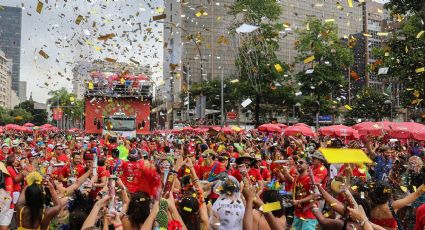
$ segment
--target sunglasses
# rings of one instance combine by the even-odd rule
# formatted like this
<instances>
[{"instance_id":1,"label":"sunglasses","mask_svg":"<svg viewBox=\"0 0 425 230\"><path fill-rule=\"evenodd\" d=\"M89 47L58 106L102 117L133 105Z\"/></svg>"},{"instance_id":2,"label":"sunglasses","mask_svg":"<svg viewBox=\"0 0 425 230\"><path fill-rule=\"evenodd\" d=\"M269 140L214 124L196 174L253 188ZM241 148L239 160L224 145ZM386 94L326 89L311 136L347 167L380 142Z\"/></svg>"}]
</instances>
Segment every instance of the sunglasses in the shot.
<instances>
[{"instance_id":1,"label":"sunglasses","mask_svg":"<svg viewBox=\"0 0 425 230\"><path fill-rule=\"evenodd\" d=\"M302 165L306 163L305 161L297 161L296 164L298 165Z\"/></svg>"}]
</instances>

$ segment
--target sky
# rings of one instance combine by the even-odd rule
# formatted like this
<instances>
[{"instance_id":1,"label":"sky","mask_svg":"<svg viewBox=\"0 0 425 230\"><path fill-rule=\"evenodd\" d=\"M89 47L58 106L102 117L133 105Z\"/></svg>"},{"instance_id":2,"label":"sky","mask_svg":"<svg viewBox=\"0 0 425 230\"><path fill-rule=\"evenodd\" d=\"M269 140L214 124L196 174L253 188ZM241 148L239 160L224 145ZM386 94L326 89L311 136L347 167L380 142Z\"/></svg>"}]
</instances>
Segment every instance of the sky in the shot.
<instances>
[{"instance_id":1,"label":"sky","mask_svg":"<svg viewBox=\"0 0 425 230\"><path fill-rule=\"evenodd\" d=\"M48 98L48 92L65 86L72 93L72 69L77 61L90 61L107 58L117 59L117 61L131 63L130 58L142 64L150 64L154 73L151 79L158 79L162 74L162 23L150 22L153 15L161 14L163 10L163 1L157 0L39 0L44 4L40 14L36 12L38 0L0 0L0 5L21 7L23 9L21 41L21 70L20 75L21 81L27 81L27 97L32 93L34 101L45 102ZM106 41L99 40L98 37L112 33L116 36ZM79 25L75 24L79 14L85 18ZM39 54L41 49L50 57L45 58Z\"/></svg>"}]
</instances>

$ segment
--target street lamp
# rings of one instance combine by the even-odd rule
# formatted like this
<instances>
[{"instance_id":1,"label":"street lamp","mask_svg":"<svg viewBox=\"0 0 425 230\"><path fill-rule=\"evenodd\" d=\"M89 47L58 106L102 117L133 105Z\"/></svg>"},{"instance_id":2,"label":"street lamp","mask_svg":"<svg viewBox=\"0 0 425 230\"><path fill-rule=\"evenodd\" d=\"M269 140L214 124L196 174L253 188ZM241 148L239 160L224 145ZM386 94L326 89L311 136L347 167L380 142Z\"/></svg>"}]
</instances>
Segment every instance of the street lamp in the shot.
<instances>
[{"instance_id":1,"label":"street lamp","mask_svg":"<svg viewBox=\"0 0 425 230\"><path fill-rule=\"evenodd\" d=\"M392 101L390 100L386 100L385 99L384 104L390 105L390 121L394 120L393 119L393 108Z\"/></svg>"}]
</instances>

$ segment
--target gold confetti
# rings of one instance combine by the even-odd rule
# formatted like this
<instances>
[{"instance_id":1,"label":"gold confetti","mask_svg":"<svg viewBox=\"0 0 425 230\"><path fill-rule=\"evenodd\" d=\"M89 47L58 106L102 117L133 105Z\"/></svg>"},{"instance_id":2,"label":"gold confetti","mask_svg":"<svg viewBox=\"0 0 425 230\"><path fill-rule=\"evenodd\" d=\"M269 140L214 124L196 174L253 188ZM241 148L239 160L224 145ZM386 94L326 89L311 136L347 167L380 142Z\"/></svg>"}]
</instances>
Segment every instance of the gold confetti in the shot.
<instances>
[{"instance_id":1,"label":"gold confetti","mask_svg":"<svg viewBox=\"0 0 425 230\"><path fill-rule=\"evenodd\" d=\"M417 98L420 96L420 92L417 90L416 90L412 93L413 95L414 96Z\"/></svg>"},{"instance_id":2,"label":"gold confetti","mask_svg":"<svg viewBox=\"0 0 425 230\"><path fill-rule=\"evenodd\" d=\"M310 63L311 62L315 59L314 55L309 57L308 56L305 60L304 58L304 64Z\"/></svg>"},{"instance_id":3,"label":"gold confetti","mask_svg":"<svg viewBox=\"0 0 425 230\"><path fill-rule=\"evenodd\" d=\"M40 54L43 58L48 59L49 57L49 55L45 52L42 50L40 50L39 52L39 56Z\"/></svg>"},{"instance_id":4,"label":"gold confetti","mask_svg":"<svg viewBox=\"0 0 425 230\"><path fill-rule=\"evenodd\" d=\"M155 8L157 9L155 10L157 14L162 14L163 13L165 9L162 7L157 7L159 8Z\"/></svg>"},{"instance_id":5,"label":"gold confetti","mask_svg":"<svg viewBox=\"0 0 425 230\"><path fill-rule=\"evenodd\" d=\"M97 38L98 40L105 41L109 39L111 39L116 36L114 33L109 33L111 34L102 35Z\"/></svg>"},{"instance_id":6,"label":"gold confetti","mask_svg":"<svg viewBox=\"0 0 425 230\"><path fill-rule=\"evenodd\" d=\"M138 65L141 63L132 58L129 59L129 60L134 63Z\"/></svg>"},{"instance_id":7,"label":"gold confetti","mask_svg":"<svg viewBox=\"0 0 425 230\"><path fill-rule=\"evenodd\" d=\"M78 26L84 18L82 15L78 15L75 21L75 22Z\"/></svg>"},{"instance_id":8,"label":"gold confetti","mask_svg":"<svg viewBox=\"0 0 425 230\"><path fill-rule=\"evenodd\" d=\"M388 32L378 32L377 35L380 36L388 36Z\"/></svg>"},{"instance_id":9,"label":"gold confetti","mask_svg":"<svg viewBox=\"0 0 425 230\"><path fill-rule=\"evenodd\" d=\"M371 37L371 35L367 33L363 33L363 36L367 37Z\"/></svg>"},{"instance_id":10,"label":"gold confetti","mask_svg":"<svg viewBox=\"0 0 425 230\"><path fill-rule=\"evenodd\" d=\"M36 12L40 14L41 14L43 7L43 3L40 1L39 0L36 8Z\"/></svg>"},{"instance_id":11,"label":"gold confetti","mask_svg":"<svg viewBox=\"0 0 425 230\"><path fill-rule=\"evenodd\" d=\"M348 105L343 106L348 110L352 110L352 107Z\"/></svg>"},{"instance_id":12,"label":"gold confetti","mask_svg":"<svg viewBox=\"0 0 425 230\"><path fill-rule=\"evenodd\" d=\"M416 36L417 39L419 39L425 32L424 30L423 30L419 32Z\"/></svg>"},{"instance_id":13,"label":"gold confetti","mask_svg":"<svg viewBox=\"0 0 425 230\"><path fill-rule=\"evenodd\" d=\"M167 18L166 17L166 14L160 14L162 15L157 15L152 17L153 21L157 21L163 19Z\"/></svg>"},{"instance_id":14,"label":"gold confetti","mask_svg":"<svg viewBox=\"0 0 425 230\"><path fill-rule=\"evenodd\" d=\"M278 64L278 63L274 65L275 68L277 72L281 73L283 70L283 69L280 64Z\"/></svg>"},{"instance_id":15,"label":"gold confetti","mask_svg":"<svg viewBox=\"0 0 425 230\"><path fill-rule=\"evenodd\" d=\"M351 0L347 0L348 2L348 6L351 8L353 8L353 1Z\"/></svg>"},{"instance_id":16,"label":"gold confetti","mask_svg":"<svg viewBox=\"0 0 425 230\"><path fill-rule=\"evenodd\" d=\"M108 57L103 60L114 63L118 60L111 58Z\"/></svg>"},{"instance_id":17,"label":"gold confetti","mask_svg":"<svg viewBox=\"0 0 425 230\"><path fill-rule=\"evenodd\" d=\"M417 73L420 73L425 71L425 67L421 67L423 68L418 68L414 71Z\"/></svg>"},{"instance_id":18,"label":"gold confetti","mask_svg":"<svg viewBox=\"0 0 425 230\"><path fill-rule=\"evenodd\" d=\"M333 22L336 20L334 19L325 19L324 22L327 23Z\"/></svg>"}]
</instances>

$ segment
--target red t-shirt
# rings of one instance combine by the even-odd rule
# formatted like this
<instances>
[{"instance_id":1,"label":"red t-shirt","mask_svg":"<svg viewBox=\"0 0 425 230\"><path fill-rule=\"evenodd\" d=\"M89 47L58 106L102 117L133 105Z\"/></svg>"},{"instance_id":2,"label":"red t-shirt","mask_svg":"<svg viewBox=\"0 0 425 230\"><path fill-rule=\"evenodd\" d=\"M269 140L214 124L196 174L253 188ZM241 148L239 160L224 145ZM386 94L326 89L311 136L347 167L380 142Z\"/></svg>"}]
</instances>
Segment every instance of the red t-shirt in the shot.
<instances>
[{"instance_id":1,"label":"red t-shirt","mask_svg":"<svg viewBox=\"0 0 425 230\"><path fill-rule=\"evenodd\" d=\"M131 193L137 192L140 186L138 182L138 177L141 175L143 167L143 161L136 162L128 161L124 161L122 164L122 172L121 179L125 185Z\"/></svg>"},{"instance_id":2,"label":"red t-shirt","mask_svg":"<svg viewBox=\"0 0 425 230\"><path fill-rule=\"evenodd\" d=\"M13 186L13 192L21 192L21 183L19 182L15 182L14 180L17 176L17 172L15 170L12 166L7 166L7 169L11 178L12 178Z\"/></svg>"},{"instance_id":3,"label":"red t-shirt","mask_svg":"<svg viewBox=\"0 0 425 230\"><path fill-rule=\"evenodd\" d=\"M361 170L357 167L356 167L352 169L353 176L358 177L365 181L366 181L366 173L363 171L359 171ZM338 172L338 176L347 176L347 172L345 170L345 165L342 165L339 171Z\"/></svg>"},{"instance_id":4,"label":"red t-shirt","mask_svg":"<svg viewBox=\"0 0 425 230\"><path fill-rule=\"evenodd\" d=\"M107 178L111 177L109 172L106 168L105 166L98 166L97 171L98 176L98 180L97 183L100 183L102 178L106 177ZM99 187L95 189L94 194L97 195L97 193L103 188Z\"/></svg>"},{"instance_id":5,"label":"red t-shirt","mask_svg":"<svg viewBox=\"0 0 425 230\"><path fill-rule=\"evenodd\" d=\"M299 176L295 179L294 183L295 187L294 192L295 200L299 200L304 198L310 195L310 188L311 184L309 176ZM299 218L310 219L316 219L316 218L309 207L310 203L305 203L300 206L302 207L295 207L295 216ZM317 182L319 181L317 177L315 177L314 179L316 183ZM303 209L307 207L307 209L305 210Z\"/></svg>"},{"instance_id":6,"label":"red t-shirt","mask_svg":"<svg viewBox=\"0 0 425 230\"><path fill-rule=\"evenodd\" d=\"M262 181L263 179L261 175L259 170L258 169L250 168L248 172L248 177L249 175L250 181L253 185L254 184L258 181ZM239 170L239 169L232 171L232 176L236 178L239 182L242 181L242 176Z\"/></svg>"},{"instance_id":7,"label":"red t-shirt","mask_svg":"<svg viewBox=\"0 0 425 230\"><path fill-rule=\"evenodd\" d=\"M203 165L197 166L199 167L198 170L196 170L197 175L200 180L206 180L210 177L209 176L215 164L216 166L213 173L212 172L212 176L218 175L220 173L225 171L225 169L222 165L221 162L216 161L209 165L210 166Z\"/></svg>"},{"instance_id":8,"label":"red t-shirt","mask_svg":"<svg viewBox=\"0 0 425 230\"><path fill-rule=\"evenodd\" d=\"M270 171L266 168L262 168L261 170L260 168L261 176L263 179L263 180L267 180L267 181L271 180L271 175Z\"/></svg>"},{"instance_id":9,"label":"red t-shirt","mask_svg":"<svg viewBox=\"0 0 425 230\"><path fill-rule=\"evenodd\" d=\"M298 147L295 147L295 149L290 148L292 147L287 147L286 152L287 156L292 156L294 151L297 151L298 149Z\"/></svg>"},{"instance_id":10,"label":"red t-shirt","mask_svg":"<svg viewBox=\"0 0 425 230\"><path fill-rule=\"evenodd\" d=\"M4 174L5 176L5 190L10 193L10 195L13 199L13 195L14 189L13 181L12 177L8 176ZM14 209L14 204L15 203L11 202L10 207L10 209Z\"/></svg>"},{"instance_id":11,"label":"red t-shirt","mask_svg":"<svg viewBox=\"0 0 425 230\"><path fill-rule=\"evenodd\" d=\"M321 182L322 187L326 188L328 172L325 166L322 165L318 167L312 169L313 173Z\"/></svg>"},{"instance_id":12,"label":"red t-shirt","mask_svg":"<svg viewBox=\"0 0 425 230\"><path fill-rule=\"evenodd\" d=\"M294 191L293 190L293 187L294 183L292 182L286 181L285 184L285 191L290 192ZM292 167L289 169L289 173L293 178L297 178L296 177L298 173L296 169L296 167Z\"/></svg>"},{"instance_id":13,"label":"red t-shirt","mask_svg":"<svg viewBox=\"0 0 425 230\"><path fill-rule=\"evenodd\" d=\"M78 177L78 178L82 176L85 172L85 167L81 164L79 164L75 166L74 165L73 170L74 176ZM70 164L68 164L62 168L62 177L64 178L68 178L71 174L70 168Z\"/></svg>"}]
</instances>

